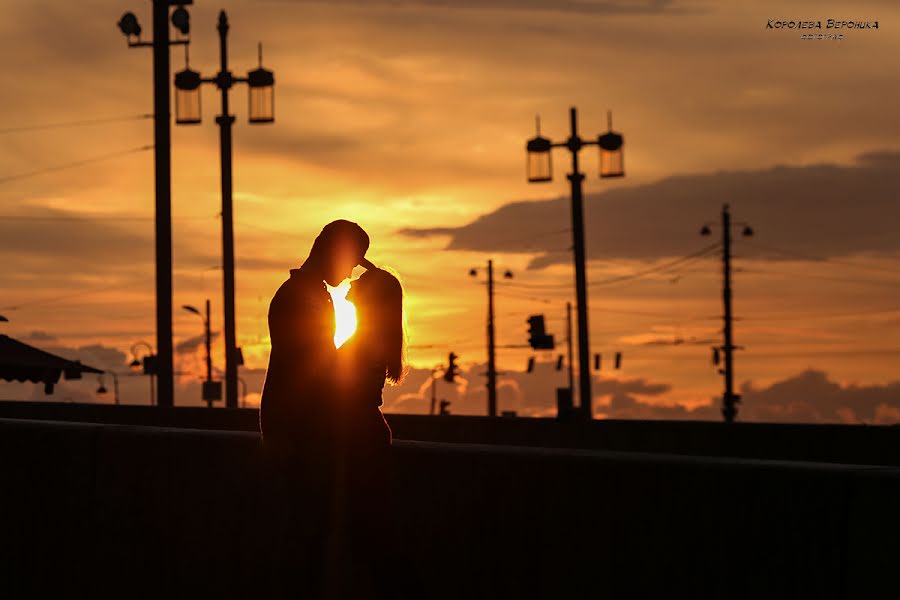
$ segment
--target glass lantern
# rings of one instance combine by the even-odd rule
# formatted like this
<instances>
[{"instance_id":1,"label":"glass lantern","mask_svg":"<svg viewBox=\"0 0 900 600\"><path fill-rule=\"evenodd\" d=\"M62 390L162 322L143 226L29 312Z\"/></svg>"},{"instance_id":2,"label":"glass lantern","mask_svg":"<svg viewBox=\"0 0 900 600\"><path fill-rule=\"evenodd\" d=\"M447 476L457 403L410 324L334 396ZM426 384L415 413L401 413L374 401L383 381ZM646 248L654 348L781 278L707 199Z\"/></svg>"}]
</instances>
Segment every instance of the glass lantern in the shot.
<instances>
[{"instance_id":1,"label":"glass lantern","mask_svg":"<svg viewBox=\"0 0 900 600\"><path fill-rule=\"evenodd\" d=\"M601 178L620 177L624 176L623 136L616 132L612 131L611 112L608 116L609 131L598 137L598 145L600 154L599 159L599 170Z\"/></svg>"},{"instance_id":2,"label":"glass lantern","mask_svg":"<svg viewBox=\"0 0 900 600\"><path fill-rule=\"evenodd\" d=\"M188 68L175 74L175 108L177 124L199 124L201 120L201 95L200 90L201 78L199 73Z\"/></svg>"},{"instance_id":3,"label":"glass lantern","mask_svg":"<svg viewBox=\"0 0 900 600\"><path fill-rule=\"evenodd\" d=\"M529 140L526 145L527 155L527 176L528 182L548 182L552 180L551 143L549 139L542 137L538 136Z\"/></svg>"},{"instance_id":4,"label":"glass lantern","mask_svg":"<svg viewBox=\"0 0 900 600\"><path fill-rule=\"evenodd\" d=\"M274 75L272 71L260 67L248 73L249 101L249 123L274 123Z\"/></svg>"}]
</instances>

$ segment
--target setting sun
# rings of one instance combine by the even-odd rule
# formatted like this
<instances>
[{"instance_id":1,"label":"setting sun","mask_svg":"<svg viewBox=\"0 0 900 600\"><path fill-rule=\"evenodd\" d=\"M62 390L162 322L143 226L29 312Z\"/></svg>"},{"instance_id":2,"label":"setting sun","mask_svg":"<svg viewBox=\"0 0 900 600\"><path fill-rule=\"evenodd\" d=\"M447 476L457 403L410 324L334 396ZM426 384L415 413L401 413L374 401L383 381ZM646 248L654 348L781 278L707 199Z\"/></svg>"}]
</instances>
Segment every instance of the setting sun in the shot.
<instances>
[{"instance_id":1,"label":"setting sun","mask_svg":"<svg viewBox=\"0 0 900 600\"><path fill-rule=\"evenodd\" d=\"M350 289L350 281L346 280L336 287L326 286L331 296L335 314L335 319L336 325L334 339L335 348L339 348L354 334L357 324L355 306L345 298Z\"/></svg>"}]
</instances>

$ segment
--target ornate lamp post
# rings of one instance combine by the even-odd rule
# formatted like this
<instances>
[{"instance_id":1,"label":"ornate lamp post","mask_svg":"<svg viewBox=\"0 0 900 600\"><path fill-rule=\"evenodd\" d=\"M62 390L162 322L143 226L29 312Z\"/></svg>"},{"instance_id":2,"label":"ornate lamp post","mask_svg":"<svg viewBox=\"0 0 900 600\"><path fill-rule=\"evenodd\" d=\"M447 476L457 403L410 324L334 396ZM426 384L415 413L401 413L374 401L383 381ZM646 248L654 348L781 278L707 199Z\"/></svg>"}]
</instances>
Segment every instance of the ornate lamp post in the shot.
<instances>
[{"instance_id":1,"label":"ornate lamp post","mask_svg":"<svg viewBox=\"0 0 900 600\"><path fill-rule=\"evenodd\" d=\"M98 396L104 396L108 393L108 389L105 386L104 375L108 374L113 378L114 386L114 401L115 405L120 405L119 385L117 372L107 371L98 376L98 380L99 386L96 392Z\"/></svg>"},{"instance_id":2,"label":"ornate lamp post","mask_svg":"<svg viewBox=\"0 0 900 600\"><path fill-rule=\"evenodd\" d=\"M540 124L538 119L536 136L526 143L528 182L552 182L551 148L563 147L570 151L572 168L567 177L571 186L571 204L577 304L580 407L583 418L590 420L593 416L589 359L590 354L589 343L587 293L586 277L582 183L585 175L579 171L579 151L585 146L597 145L600 151L599 162L599 174L601 178L624 177L623 135L612 131L611 113L608 113L608 131L598 136L596 141L587 141L579 137L577 129L577 111L573 106L570 110L570 136L565 142L555 143L540 135Z\"/></svg>"},{"instance_id":3,"label":"ornate lamp post","mask_svg":"<svg viewBox=\"0 0 900 600\"><path fill-rule=\"evenodd\" d=\"M155 378L158 374L158 357L154 352L153 347L148 343L144 341L140 341L131 346L131 351L133 359L129 366L134 373L142 373L150 376L150 404L155 406L156 402ZM139 358L138 349L144 348L147 350L142 359Z\"/></svg>"},{"instance_id":4,"label":"ornate lamp post","mask_svg":"<svg viewBox=\"0 0 900 600\"><path fill-rule=\"evenodd\" d=\"M259 45L259 68L249 72L246 78L233 76L228 67L227 39L229 25L226 13L222 10L219 14L217 27L220 44L220 69L215 77L205 78L188 67L175 75L176 99L176 124L199 124L202 119L201 112L200 87L202 83L213 83L221 92L221 114L215 118L220 130L223 265L224 299L225 369L225 386L226 408L238 408L238 364L242 362L240 350L236 347L235 314L234 249L232 183L232 126L236 118L229 113L229 91L235 83L247 83L249 90L249 122L253 124L274 123L274 74L261 66L262 50Z\"/></svg>"}]
</instances>

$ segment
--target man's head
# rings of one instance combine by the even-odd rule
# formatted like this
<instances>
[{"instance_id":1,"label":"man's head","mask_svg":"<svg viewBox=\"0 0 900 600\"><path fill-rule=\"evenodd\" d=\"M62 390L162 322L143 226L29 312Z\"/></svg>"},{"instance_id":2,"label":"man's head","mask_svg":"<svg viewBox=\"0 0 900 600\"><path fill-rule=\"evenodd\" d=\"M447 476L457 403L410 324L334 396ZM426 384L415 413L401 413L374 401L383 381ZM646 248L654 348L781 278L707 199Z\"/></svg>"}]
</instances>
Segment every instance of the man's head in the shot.
<instances>
[{"instance_id":1,"label":"man's head","mask_svg":"<svg viewBox=\"0 0 900 600\"><path fill-rule=\"evenodd\" d=\"M323 278L330 286L337 286L342 281L350 276L354 267L362 262L369 245L369 238L365 231L357 224L346 220L337 220L326 225L316 239L310 252L308 261L316 266L321 272Z\"/></svg>"}]
</instances>

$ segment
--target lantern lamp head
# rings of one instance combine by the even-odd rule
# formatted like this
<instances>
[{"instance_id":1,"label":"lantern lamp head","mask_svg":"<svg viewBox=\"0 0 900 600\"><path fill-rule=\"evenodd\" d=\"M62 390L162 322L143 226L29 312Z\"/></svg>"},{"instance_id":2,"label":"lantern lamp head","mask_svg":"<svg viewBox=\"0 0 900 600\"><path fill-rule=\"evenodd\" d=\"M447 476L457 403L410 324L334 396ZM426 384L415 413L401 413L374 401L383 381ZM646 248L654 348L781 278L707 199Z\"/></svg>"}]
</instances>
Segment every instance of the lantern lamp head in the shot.
<instances>
[{"instance_id":1,"label":"lantern lamp head","mask_svg":"<svg viewBox=\"0 0 900 600\"><path fill-rule=\"evenodd\" d=\"M188 35L190 31L190 16L187 10L182 6L178 6L171 16L171 21L174 27L179 30L182 35Z\"/></svg>"},{"instance_id":2,"label":"lantern lamp head","mask_svg":"<svg viewBox=\"0 0 900 600\"><path fill-rule=\"evenodd\" d=\"M175 74L174 82L176 90L175 94L176 124L199 124L202 119L200 86L202 81L199 73L188 68Z\"/></svg>"},{"instance_id":3,"label":"lantern lamp head","mask_svg":"<svg viewBox=\"0 0 900 600\"><path fill-rule=\"evenodd\" d=\"M624 140L622 135L612 130L612 116L610 110L607 114L608 122L608 129L607 133L598 136L597 144L599 148L600 156L599 174L601 178L618 177L624 176L624 158L622 149Z\"/></svg>"},{"instance_id":4,"label":"lantern lamp head","mask_svg":"<svg viewBox=\"0 0 900 600\"><path fill-rule=\"evenodd\" d=\"M139 38L142 30L136 17L133 12L126 12L120 19L117 24L122 34L128 37L134 36Z\"/></svg>"},{"instance_id":5,"label":"lantern lamp head","mask_svg":"<svg viewBox=\"0 0 900 600\"><path fill-rule=\"evenodd\" d=\"M526 145L527 157L527 176L529 182L547 182L552 181L552 176L551 141L539 135L527 141Z\"/></svg>"},{"instance_id":6,"label":"lantern lamp head","mask_svg":"<svg viewBox=\"0 0 900 600\"><path fill-rule=\"evenodd\" d=\"M260 43L258 49L259 64L258 68L249 72L247 80L249 89L249 122L253 124L274 122L274 73L262 67L262 46Z\"/></svg>"}]
</instances>

